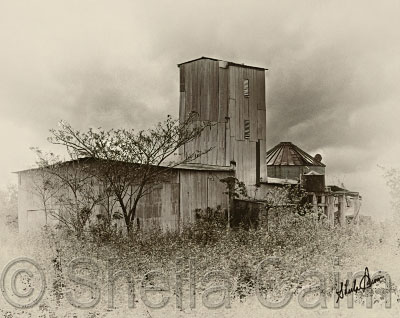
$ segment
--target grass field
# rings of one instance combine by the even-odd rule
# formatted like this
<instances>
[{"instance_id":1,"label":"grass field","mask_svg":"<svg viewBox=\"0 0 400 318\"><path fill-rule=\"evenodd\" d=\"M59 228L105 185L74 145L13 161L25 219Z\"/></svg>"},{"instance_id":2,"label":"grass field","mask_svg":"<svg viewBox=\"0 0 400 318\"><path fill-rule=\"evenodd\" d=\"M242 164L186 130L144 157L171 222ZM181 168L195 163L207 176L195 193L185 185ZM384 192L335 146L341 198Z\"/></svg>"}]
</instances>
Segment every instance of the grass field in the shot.
<instances>
[{"instance_id":1,"label":"grass field","mask_svg":"<svg viewBox=\"0 0 400 318\"><path fill-rule=\"evenodd\" d=\"M0 311L4 317L217 317L262 317L269 315L280 317L325 316L345 317L361 314L368 316L398 316L400 296L396 283L400 282L400 271L397 266L400 260L399 234L393 224L373 224L331 229L317 221L311 216L287 216L280 224L268 232L263 228L247 231L239 229L227 233L224 227L212 222L198 224L187 228L182 234L161 232L137 233L130 239L118 237L104 239L90 234L78 239L71 233L49 229L37 235L20 235L5 228L1 231L1 254L0 263L6 283L5 292L15 299L8 281L12 271L4 272L4 266L14 259L22 256L32 258L43 268L47 285L43 297L37 305L29 309L16 309L7 302L4 296L0 298ZM367 266L371 275L379 270L389 272L392 282L391 308L385 308L385 300L381 291L385 282L379 282L373 286L373 309L365 308L366 297L357 292L354 296L354 308L347 308L347 298L339 300L340 309L333 308L337 297L334 291L334 272L340 272L340 281L344 281L348 272L364 271ZM326 284L326 308L304 309L298 299L300 292L311 283L321 285L315 276L300 281L301 274L311 270L318 271ZM257 298L257 289L272 303L278 301L288 292L294 294L289 303L281 309L265 308ZM100 291L99 303L87 309L73 307L68 297L68 291L77 302L86 303L98 297L90 292L96 288ZM110 276L121 271L131 278L131 286L123 275L115 281L114 304L110 304ZM39 290L40 281L20 279L17 289L23 292L36 285L35 293ZM71 262L78 258L90 260L89 268L78 267L70 272ZM74 274L96 284L90 287L75 283L70 275ZM312 303L320 298L319 288L304 298L307 303ZM259 264L269 256L279 260L278 265ZM130 286L134 295L133 308L129 308L128 295ZM168 302L161 308L152 308L164 298ZM222 307L215 309L208 308L221 303ZM164 291L148 291L152 288L165 289ZM220 289L214 293L210 288L214 286ZM27 304L29 297L19 301Z\"/></svg>"}]
</instances>

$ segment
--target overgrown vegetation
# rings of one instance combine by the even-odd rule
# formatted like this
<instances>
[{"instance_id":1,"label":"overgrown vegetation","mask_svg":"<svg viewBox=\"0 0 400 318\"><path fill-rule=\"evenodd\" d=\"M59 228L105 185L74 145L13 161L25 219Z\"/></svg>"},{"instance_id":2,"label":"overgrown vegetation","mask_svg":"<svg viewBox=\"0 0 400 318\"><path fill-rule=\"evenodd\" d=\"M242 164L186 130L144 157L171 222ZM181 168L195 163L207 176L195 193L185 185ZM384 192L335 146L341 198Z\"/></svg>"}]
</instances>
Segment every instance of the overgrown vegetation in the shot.
<instances>
[{"instance_id":1,"label":"overgrown vegetation","mask_svg":"<svg viewBox=\"0 0 400 318\"><path fill-rule=\"evenodd\" d=\"M79 237L87 226L95 206L101 205L105 212L102 216L103 226L110 225L113 218L123 218L127 231L130 235L134 230L139 202L142 198L152 192L156 186L168 179L173 168L179 165L191 162L211 149L206 149L188 152L181 156L176 154L184 145L198 137L212 123L199 121L197 113L193 112L182 122L169 116L166 120L147 130L135 131L131 129L115 129L106 130L99 128L95 130L81 131L75 129L65 122L60 122L60 128L50 130L51 135L48 139L50 143L61 146L68 154L68 161L62 160L54 154L46 154L38 149L34 149L38 157L37 164L39 169L34 171L36 182L34 187L43 205L45 213L49 213L57 220L76 232Z\"/></svg>"},{"instance_id":2,"label":"overgrown vegetation","mask_svg":"<svg viewBox=\"0 0 400 318\"><path fill-rule=\"evenodd\" d=\"M263 279L266 291L278 295L289 290L298 292L302 286L299 280L301 274L310 270L316 270L322 273L326 279L327 286L333 287L332 269L334 265L333 261L337 257L347 266L360 270L359 258L363 249L377 249L386 243L383 231L378 225L367 227L330 228L313 213L308 213L301 217L298 213L284 213L279 222L268 228L262 225L257 229L246 230L240 227L226 232L226 219L221 210L208 209L204 211L198 211L198 220L195 224L185 227L181 233L175 232L150 231L146 232L136 231L129 239L125 236L114 236L108 239L88 233L79 239L66 232L52 232L51 250L58 252L54 256L64 267L72 258L85 257L94 259L106 274L109 260L113 258L115 271L126 270L139 280L146 273L153 270L161 270L168 278L173 294L175 284L176 260L183 257L185 265L182 276L186 282L189 276L188 261L192 257L199 279L207 272L215 269L224 271L230 277L232 285L232 300L242 300L255 295L255 285L257 281L257 267L267 256L275 256L280 258L279 266L268 269L268 273ZM65 280L65 269L61 265L57 278ZM199 292L207 287L199 283ZM63 295L63 289L58 287L58 293ZM103 287L106 291L106 282L102 281ZM332 296L332 290L327 292ZM125 284L124 280L119 284Z\"/></svg>"},{"instance_id":3,"label":"overgrown vegetation","mask_svg":"<svg viewBox=\"0 0 400 318\"><path fill-rule=\"evenodd\" d=\"M96 312L108 312L111 316L114 311L128 307L127 296L127 282L120 278L116 283L116 303L113 308L107 308L108 273L111 259L113 272L124 271L131 273L135 280L135 294L139 295L140 282L145 274L153 270L160 270L167 278L170 289L168 295L173 298L176 294L176 272L180 271L183 281L184 304L188 305L189 258L196 270L198 298L210 285L202 282L205 273L214 270L220 270L226 273L232 285L230 297L232 302L244 302L255 295L258 264L269 256L279 257L279 265L264 269L266 274L262 277L263 291L278 297L288 290L299 292L305 283L299 281L300 275L309 270L316 270L322 273L326 279L326 284L332 296L334 260L338 256L345 271L358 271L369 265L372 271L379 270L375 257L387 253L387 248L395 237L389 225L382 226L377 223L365 225L330 228L312 209L301 214L284 199L283 192L295 190L283 187L280 191L269 194L270 202L269 212L279 213L279 222L260 222L258 228L246 230L241 226L226 232L227 212L221 209L196 210L196 223L185 227L181 232L155 230L146 232L135 230L130 237L115 232L103 231L100 219L97 226L77 237L71 228L65 227L57 229L48 227L35 239L34 258L45 268L48 279L48 291L37 309L43 315L56 317L58 311L65 312L66 307L71 313L78 310L69 304L65 296L67 291L72 289L78 292L82 287L75 284L68 279L67 272L68 264L74 259L81 257L92 259L100 267L100 273L95 279L102 292L103 298L99 305L81 317L94 317ZM177 311L174 298L170 303L173 311ZM381 295L377 293L373 298L380 302ZM364 302L359 296L355 301ZM33 240L27 237L18 240ZM182 258L181 265L176 264ZM291 199L297 198L294 194Z\"/></svg>"},{"instance_id":4,"label":"overgrown vegetation","mask_svg":"<svg viewBox=\"0 0 400 318\"><path fill-rule=\"evenodd\" d=\"M79 169L72 164L72 170L60 169L61 163L50 164L48 160L41 156L45 169L42 178L37 178L38 193L42 199L45 211L50 205L56 191L59 195L58 204L70 212L70 217L64 223L61 219L58 227L46 227L40 235L35 237L34 258L45 268L48 275L49 290L39 307L41 314L53 312L69 306L65 297L67 291L76 288L67 275L68 264L78 257L92 259L99 267L102 274L95 278L104 295L110 286L107 279L111 259L113 272L124 271L130 273L135 280L135 288L139 288L142 277L152 270L161 270L168 279L171 297L177 294L175 273L180 272L183 278L185 295L188 295L189 270L195 268L198 279L198 296L210 285L202 282L205 273L214 270L226 272L232 285L231 300L241 302L255 295L259 263L271 256L279 258L279 264L266 269L267 274L262 278L263 290L278 297L289 290L298 293L305 284L298 279L307 271L315 270L323 274L330 295L334 294L333 271L336 266L334 260L338 258L347 271L359 271L368 266L373 270L381 270L379 261L387 255L395 255L400 252L400 246L393 243L400 239L397 229L389 224L372 223L331 228L325 221L324 217L307 204L304 191L296 187L290 186L273 189L266 194L256 228L239 226L227 231L229 212L220 208L214 209L196 210L196 223L187 225L179 231L165 231L158 229L147 231L131 228L127 237L112 226L112 220L128 216L114 215L112 207L118 201L111 201L115 194L111 186L103 188L101 196L91 188L93 175L86 170L82 173L81 169L88 169L83 165L78 165ZM236 179L224 179L230 199L248 197L243 183ZM399 171L391 169L385 175L393 196L395 210L399 206ZM1 192L0 197L4 211L16 211L16 188L10 186L7 191ZM108 213L99 215L95 221L86 226L94 204L102 204ZM126 307L126 281L117 281L124 288L119 288L115 296L124 299L113 307ZM54 177L63 184L68 184L73 195L64 196L58 193L60 185L54 182ZM6 231L2 233L2 245L7 246L14 238ZM33 240L31 236L17 238L23 244ZM98 308L99 312L107 307L107 300L102 300ZM382 302L383 297L378 293L373 297L377 303ZM95 313L91 312L86 317L94 317ZM180 258L182 265L176 263ZM108 211L106 205L112 205ZM358 297L359 303L364 301ZM115 308L107 308L112 312ZM163 179L157 177L157 182Z\"/></svg>"}]
</instances>

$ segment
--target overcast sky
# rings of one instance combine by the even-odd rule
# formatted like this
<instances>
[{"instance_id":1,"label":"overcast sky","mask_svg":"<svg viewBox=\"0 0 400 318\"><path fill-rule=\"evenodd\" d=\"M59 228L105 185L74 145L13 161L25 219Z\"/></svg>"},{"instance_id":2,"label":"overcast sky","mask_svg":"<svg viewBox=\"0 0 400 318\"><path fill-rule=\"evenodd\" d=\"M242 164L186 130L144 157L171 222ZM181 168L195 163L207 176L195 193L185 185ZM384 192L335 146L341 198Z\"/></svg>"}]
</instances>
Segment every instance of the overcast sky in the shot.
<instances>
[{"instance_id":1,"label":"overcast sky","mask_svg":"<svg viewBox=\"0 0 400 318\"><path fill-rule=\"evenodd\" d=\"M327 166L328 180L344 182L345 186L364 195L363 212L377 216L389 215L389 198L379 165L390 167L399 166L400 150L399 106L400 95L400 1L217 1L127 1L73 0L25 1L0 0L0 136L1 156L0 185L16 180L10 172L31 166L35 160L28 147L37 146L47 149L48 128L54 128L61 118L78 128L99 127L124 127L145 128L162 119L168 114L178 115L178 63L201 56L207 56L269 68L269 97L267 107L267 131L268 149L280 141L291 141L311 154L321 153Z\"/></svg>"}]
</instances>

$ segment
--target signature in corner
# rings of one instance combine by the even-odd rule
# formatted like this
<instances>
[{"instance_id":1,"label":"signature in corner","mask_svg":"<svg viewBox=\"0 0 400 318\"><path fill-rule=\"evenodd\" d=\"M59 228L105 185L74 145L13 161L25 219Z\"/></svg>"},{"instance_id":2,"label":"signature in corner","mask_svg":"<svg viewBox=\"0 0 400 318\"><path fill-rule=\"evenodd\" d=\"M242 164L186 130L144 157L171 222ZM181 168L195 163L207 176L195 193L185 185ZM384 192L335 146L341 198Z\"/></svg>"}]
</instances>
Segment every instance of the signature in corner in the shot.
<instances>
[{"instance_id":1,"label":"signature in corner","mask_svg":"<svg viewBox=\"0 0 400 318\"><path fill-rule=\"evenodd\" d=\"M363 276L360 281L358 285L357 284L356 279L354 279L351 286L350 285L350 281L348 280L347 279L345 283L341 282L340 285L340 289L336 291L337 298L336 303L340 300L338 299L343 299L345 295L348 295L352 293L356 293L360 291L363 291L367 289L372 287L372 285L378 282L385 277L379 277L372 279L370 277L368 267L365 267L364 275Z\"/></svg>"}]
</instances>

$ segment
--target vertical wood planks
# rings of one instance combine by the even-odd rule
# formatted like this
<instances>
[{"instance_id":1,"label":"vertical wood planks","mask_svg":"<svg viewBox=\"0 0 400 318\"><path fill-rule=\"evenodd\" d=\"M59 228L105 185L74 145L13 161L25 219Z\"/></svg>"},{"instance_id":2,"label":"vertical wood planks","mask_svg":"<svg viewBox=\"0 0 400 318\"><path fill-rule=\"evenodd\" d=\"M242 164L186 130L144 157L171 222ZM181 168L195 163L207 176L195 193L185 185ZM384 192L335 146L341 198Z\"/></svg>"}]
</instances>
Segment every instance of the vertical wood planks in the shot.
<instances>
[{"instance_id":1,"label":"vertical wood planks","mask_svg":"<svg viewBox=\"0 0 400 318\"><path fill-rule=\"evenodd\" d=\"M264 140L266 140L266 111L264 110L258 110L256 111L257 115L257 139Z\"/></svg>"},{"instance_id":2,"label":"vertical wood planks","mask_svg":"<svg viewBox=\"0 0 400 318\"><path fill-rule=\"evenodd\" d=\"M218 152L219 148L218 139L218 124L216 121L215 124L211 127L210 132L210 138L209 145L214 148L210 151L210 152L209 161L208 159L208 164L215 165L217 165Z\"/></svg>"},{"instance_id":3,"label":"vertical wood planks","mask_svg":"<svg viewBox=\"0 0 400 318\"><path fill-rule=\"evenodd\" d=\"M180 72L184 77L181 81L185 90L181 94L181 106L185 107L184 112L180 111L180 118L190 110L199 110L201 120L216 123L210 129L206 129L196 141L185 147L185 151L205 150L213 146L213 149L194 162L210 165L222 165L229 166L232 160L236 161L237 177L249 185L254 185L256 179L255 174L256 156L256 142L260 141L260 151L259 155L260 167L260 177L265 180L267 173L265 160L266 140L266 91L265 87L266 79L264 70L233 64L226 63L205 58L181 65L185 70ZM248 138L244 138L245 119L250 122L250 133ZM244 96L244 80L248 80L248 96Z\"/></svg>"},{"instance_id":4,"label":"vertical wood planks","mask_svg":"<svg viewBox=\"0 0 400 318\"><path fill-rule=\"evenodd\" d=\"M231 155L231 145L230 126L230 121L229 119L225 126L225 165L228 166L230 165L230 161L232 160Z\"/></svg>"},{"instance_id":5,"label":"vertical wood planks","mask_svg":"<svg viewBox=\"0 0 400 318\"><path fill-rule=\"evenodd\" d=\"M200 209L204 210L208 207L215 209L218 205L226 209L228 200L226 192L225 184L219 181L219 180L233 174L230 172L207 171L185 170L180 170L180 181L179 190L180 196L179 209L181 217L181 226L195 221L195 210Z\"/></svg>"},{"instance_id":6,"label":"vertical wood planks","mask_svg":"<svg viewBox=\"0 0 400 318\"><path fill-rule=\"evenodd\" d=\"M258 141L257 135L258 117L257 107L258 109L258 103L260 103L259 98L259 84L257 78L257 73L260 71L251 69L249 73L250 73L249 77L251 85L250 90L249 103L249 107L250 131L250 140L254 142Z\"/></svg>"},{"instance_id":7,"label":"vertical wood planks","mask_svg":"<svg viewBox=\"0 0 400 318\"><path fill-rule=\"evenodd\" d=\"M228 102L229 98L228 85L228 69L224 68L219 68L218 73L219 71L218 84L219 103L218 122L223 123L221 122L226 122L226 118L228 115Z\"/></svg>"},{"instance_id":8,"label":"vertical wood planks","mask_svg":"<svg viewBox=\"0 0 400 318\"><path fill-rule=\"evenodd\" d=\"M256 76L257 84L257 105L258 109L262 110L266 110L266 90L265 71L257 71L255 75Z\"/></svg>"},{"instance_id":9,"label":"vertical wood planks","mask_svg":"<svg viewBox=\"0 0 400 318\"><path fill-rule=\"evenodd\" d=\"M218 122L217 125L217 155L216 164L222 166L226 165L225 164L225 154L226 132L226 123L222 123Z\"/></svg>"},{"instance_id":10,"label":"vertical wood planks","mask_svg":"<svg viewBox=\"0 0 400 318\"><path fill-rule=\"evenodd\" d=\"M220 70L218 61L209 60L210 68L209 81L210 85L209 100L209 109L210 114L209 119L211 122L215 122L219 121L219 111L220 107L219 100L219 70Z\"/></svg>"},{"instance_id":11,"label":"vertical wood planks","mask_svg":"<svg viewBox=\"0 0 400 318\"><path fill-rule=\"evenodd\" d=\"M184 87L185 91L181 93L180 108L180 120L182 120L192 111L198 112L200 116L199 121L209 121L215 125L209 129L205 129L199 137L192 142L185 145L184 149L180 151L188 155L198 150L203 152L210 148L214 149L192 162L211 165L224 164L225 159L225 150L220 154L221 144L225 137L225 130L216 123L219 122L224 123L227 110L227 90L223 89L224 94L220 96L219 79L220 71L224 78L221 82L221 87L227 87L228 83L227 78L227 70L219 67L219 62L207 59L201 59L180 66L181 82L181 88Z\"/></svg>"}]
</instances>

